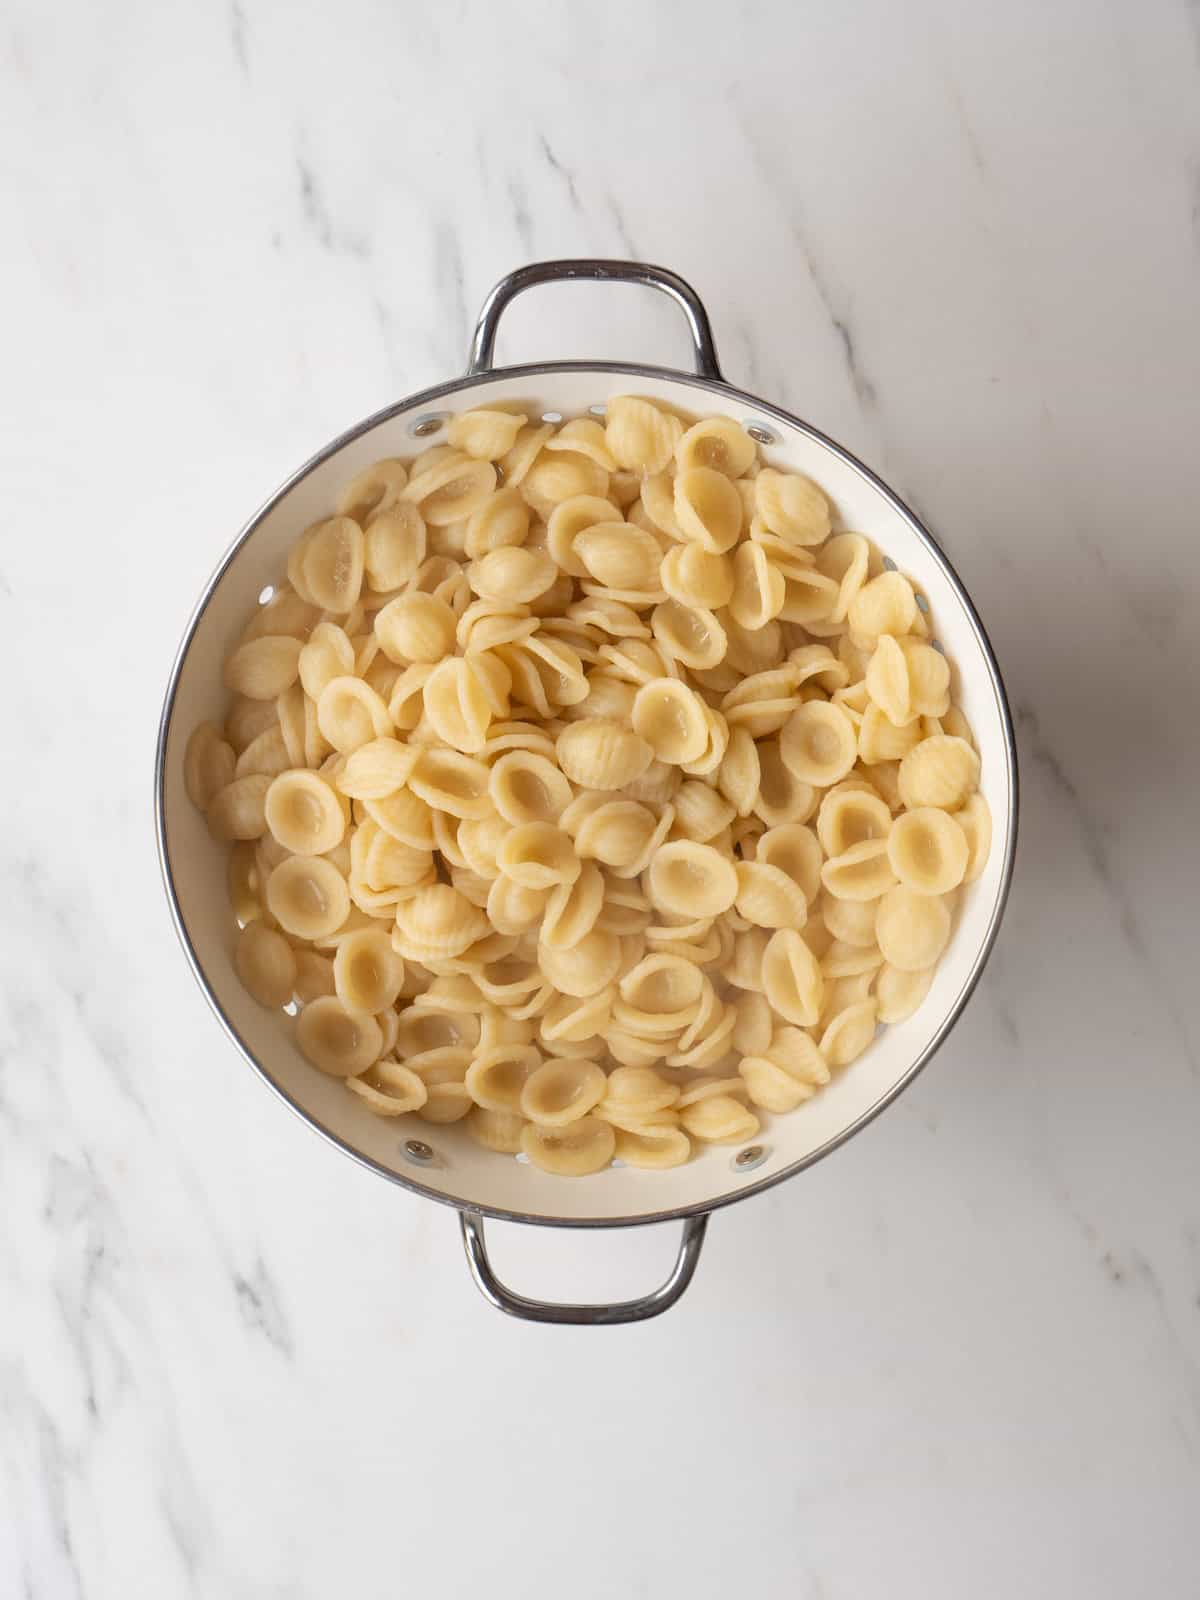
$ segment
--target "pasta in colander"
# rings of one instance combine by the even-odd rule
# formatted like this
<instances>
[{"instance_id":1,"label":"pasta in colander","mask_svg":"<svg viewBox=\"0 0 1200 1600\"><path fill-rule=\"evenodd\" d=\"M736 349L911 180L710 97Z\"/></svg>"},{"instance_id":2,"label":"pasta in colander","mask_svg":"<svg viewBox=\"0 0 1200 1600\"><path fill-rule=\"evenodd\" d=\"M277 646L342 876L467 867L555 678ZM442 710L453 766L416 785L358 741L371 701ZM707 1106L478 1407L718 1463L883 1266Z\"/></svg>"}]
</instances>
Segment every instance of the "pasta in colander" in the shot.
<instances>
[{"instance_id":1,"label":"pasta in colander","mask_svg":"<svg viewBox=\"0 0 1200 1600\"><path fill-rule=\"evenodd\" d=\"M675 1168L706 1148L754 1139L764 1118L795 1114L870 1047L879 1027L901 1026L921 1007L952 932L955 900L985 871L992 837L975 739L953 698L953 673L913 583L881 559L810 478L761 462L757 442L731 417L686 420L635 394L555 426L503 407L466 410L449 419L442 444L362 469L292 547L284 583L249 620L225 662L226 718L197 726L182 757L186 791L228 853L234 971L256 1003L278 1012L312 1066L344 1081L366 1113L461 1126L482 1149L564 1177L597 1173L613 1161L649 1171Z\"/></svg>"}]
</instances>

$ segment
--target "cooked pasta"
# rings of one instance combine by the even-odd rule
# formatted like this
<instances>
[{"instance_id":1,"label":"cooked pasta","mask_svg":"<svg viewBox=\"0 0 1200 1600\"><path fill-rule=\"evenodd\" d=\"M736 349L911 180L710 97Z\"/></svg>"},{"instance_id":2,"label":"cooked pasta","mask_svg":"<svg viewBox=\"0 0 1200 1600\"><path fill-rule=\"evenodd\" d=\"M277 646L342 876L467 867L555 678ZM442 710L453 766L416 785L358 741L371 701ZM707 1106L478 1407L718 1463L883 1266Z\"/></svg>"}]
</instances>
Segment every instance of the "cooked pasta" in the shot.
<instances>
[{"instance_id":1,"label":"cooked pasta","mask_svg":"<svg viewBox=\"0 0 1200 1600\"><path fill-rule=\"evenodd\" d=\"M732 417L687 421L635 394L556 425L495 405L451 417L440 445L364 468L292 546L283 583L242 629L225 663L226 716L197 726L182 757L185 791L229 852L226 880L234 918L233 967L252 999L283 1017L312 1065L343 1080L366 1112L462 1126L482 1148L566 1177L597 1173L613 1161L644 1170L675 1168L708 1146L749 1141L765 1118L797 1112L870 1047L878 1027L901 1026L920 1009L952 930L952 902L985 871L992 835L975 740L952 696L953 674L914 585L841 520L819 483L761 459L755 439Z\"/></svg>"}]
</instances>

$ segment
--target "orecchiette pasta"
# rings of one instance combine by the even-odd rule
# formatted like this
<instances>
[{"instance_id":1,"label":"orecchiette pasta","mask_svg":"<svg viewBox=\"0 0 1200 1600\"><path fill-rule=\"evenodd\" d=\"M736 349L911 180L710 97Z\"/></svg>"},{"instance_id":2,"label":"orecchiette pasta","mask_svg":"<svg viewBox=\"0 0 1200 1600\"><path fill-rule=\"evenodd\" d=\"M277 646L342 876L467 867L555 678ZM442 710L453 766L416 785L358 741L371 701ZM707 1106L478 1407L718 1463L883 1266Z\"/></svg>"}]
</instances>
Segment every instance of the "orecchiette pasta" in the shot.
<instances>
[{"instance_id":1,"label":"orecchiette pasta","mask_svg":"<svg viewBox=\"0 0 1200 1600\"><path fill-rule=\"evenodd\" d=\"M753 1139L761 1117L795 1111L868 1048L878 1026L901 1026L923 1002L951 931L953 898L985 870L992 833L974 738L952 695L953 674L912 583L880 558L810 478L761 461L755 439L732 417L685 421L638 395L556 425L495 405L462 412L412 461L385 459L360 471L290 551L286 582L251 617L225 663L225 721L199 724L182 756L185 790L229 851L227 887L237 925L233 968L260 1006L292 1012L298 1047L318 1069L343 1079L366 1111L462 1125L477 1144L555 1174L583 1176L616 1162L650 1170L679 1166L698 1148Z\"/></svg>"}]
</instances>

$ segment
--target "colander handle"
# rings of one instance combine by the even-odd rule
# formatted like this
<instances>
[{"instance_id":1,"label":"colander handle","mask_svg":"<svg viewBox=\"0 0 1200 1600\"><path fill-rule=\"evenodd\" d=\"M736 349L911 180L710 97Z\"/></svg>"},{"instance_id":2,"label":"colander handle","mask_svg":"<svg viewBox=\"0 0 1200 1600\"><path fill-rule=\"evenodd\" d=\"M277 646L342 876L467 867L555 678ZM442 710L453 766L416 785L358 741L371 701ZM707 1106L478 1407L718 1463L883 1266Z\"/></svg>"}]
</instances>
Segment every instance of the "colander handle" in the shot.
<instances>
[{"instance_id":1,"label":"colander handle","mask_svg":"<svg viewBox=\"0 0 1200 1600\"><path fill-rule=\"evenodd\" d=\"M468 368L469 375L492 371L496 335L503 312L517 295L542 284L565 281L592 281L629 283L653 288L669 296L679 306L687 322L692 341L694 366L698 375L716 381L722 381L708 314L695 289L676 273L659 266L631 261L592 259L566 259L531 264L516 270L498 282L484 301L476 326Z\"/></svg>"},{"instance_id":2,"label":"colander handle","mask_svg":"<svg viewBox=\"0 0 1200 1600\"><path fill-rule=\"evenodd\" d=\"M471 1274L481 1293L494 1307L516 1318L543 1323L595 1326L607 1326L642 1321L663 1313L676 1303L687 1288L695 1272L708 1223L708 1214L690 1217L684 1221L679 1251L670 1274L660 1286L643 1297L607 1305L584 1305L547 1302L517 1294L500 1281L491 1265L486 1248L483 1216L477 1211L465 1209L459 1211L462 1235Z\"/></svg>"}]
</instances>

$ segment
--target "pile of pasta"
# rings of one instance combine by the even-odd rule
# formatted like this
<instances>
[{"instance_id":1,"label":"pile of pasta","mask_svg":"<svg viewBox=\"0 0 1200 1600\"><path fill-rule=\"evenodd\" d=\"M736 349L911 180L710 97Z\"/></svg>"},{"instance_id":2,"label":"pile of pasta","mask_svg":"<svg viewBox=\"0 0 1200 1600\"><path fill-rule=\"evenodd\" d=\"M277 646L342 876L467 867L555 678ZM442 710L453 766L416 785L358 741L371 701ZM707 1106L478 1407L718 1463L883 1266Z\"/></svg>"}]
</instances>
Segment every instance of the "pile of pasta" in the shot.
<instances>
[{"instance_id":1,"label":"pile of pasta","mask_svg":"<svg viewBox=\"0 0 1200 1600\"><path fill-rule=\"evenodd\" d=\"M951 700L951 666L930 635L926 603L861 533L837 530L832 505L810 478L765 466L749 433L725 416L688 423L647 399L627 395L560 425L504 409L468 410L413 461L379 460L344 486L333 515L301 533L288 558L287 580L256 612L224 666L232 701L223 727L198 726L185 751L186 788L228 854L238 975L259 1004L291 1012L300 1050L380 1116L459 1121L483 1145L560 1174L593 1173L615 1160L643 1168L676 1167L699 1145L742 1143L758 1134L762 1115L791 1112L922 1001L950 934L955 894L982 871L991 839L973 734Z\"/></svg>"}]
</instances>

